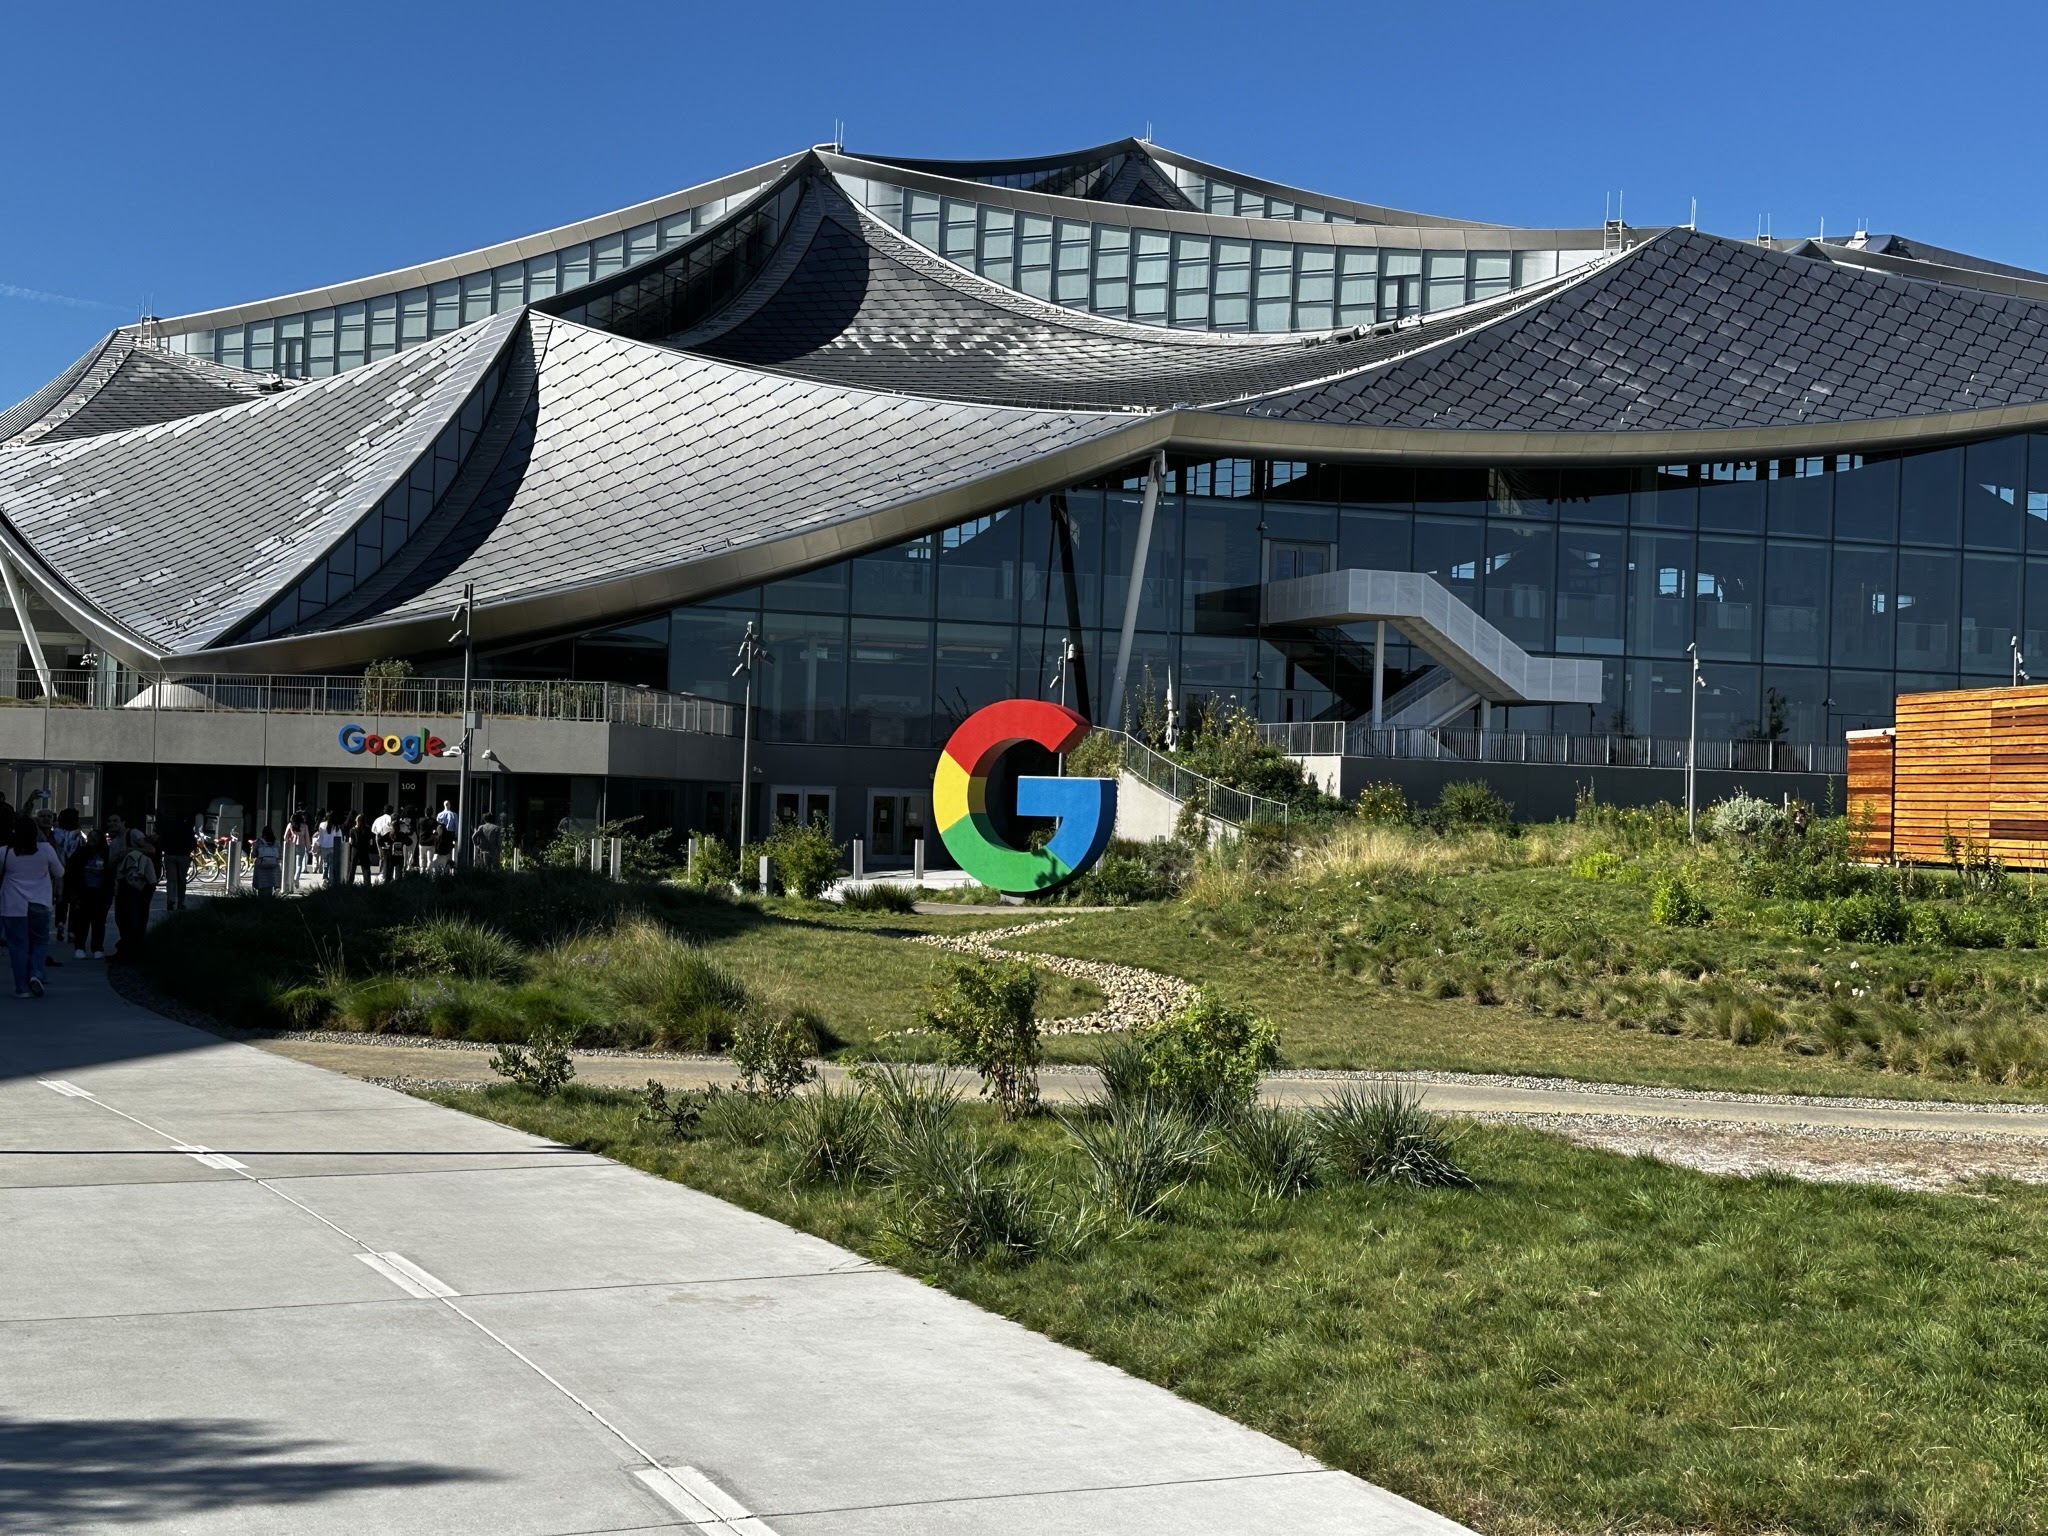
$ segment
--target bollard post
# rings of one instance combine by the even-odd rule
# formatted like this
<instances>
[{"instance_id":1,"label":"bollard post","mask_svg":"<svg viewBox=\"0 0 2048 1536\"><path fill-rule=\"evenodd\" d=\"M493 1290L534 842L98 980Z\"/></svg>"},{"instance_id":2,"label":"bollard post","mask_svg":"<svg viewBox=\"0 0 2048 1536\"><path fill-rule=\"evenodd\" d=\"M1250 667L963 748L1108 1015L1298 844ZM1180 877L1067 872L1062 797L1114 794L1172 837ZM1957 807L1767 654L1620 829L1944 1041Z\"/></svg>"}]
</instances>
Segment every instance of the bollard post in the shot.
<instances>
[{"instance_id":1,"label":"bollard post","mask_svg":"<svg viewBox=\"0 0 2048 1536\"><path fill-rule=\"evenodd\" d=\"M695 834L691 834L686 843L686 876L694 880L694 869L697 853L697 838Z\"/></svg>"},{"instance_id":2,"label":"bollard post","mask_svg":"<svg viewBox=\"0 0 2048 1536\"><path fill-rule=\"evenodd\" d=\"M520 851L516 843L512 849L511 867L514 873L519 873L521 866Z\"/></svg>"},{"instance_id":3,"label":"bollard post","mask_svg":"<svg viewBox=\"0 0 2048 1536\"><path fill-rule=\"evenodd\" d=\"M623 841L621 837L615 837L610 840L610 878L617 882L623 878L623 863L622 859Z\"/></svg>"},{"instance_id":4,"label":"bollard post","mask_svg":"<svg viewBox=\"0 0 2048 1536\"><path fill-rule=\"evenodd\" d=\"M913 849L914 853L913 872L914 884L922 886L925 879L925 841L922 836L914 840Z\"/></svg>"},{"instance_id":5,"label":"bollard post","mask_svg":"<svg viewBox=\"0 0 2048 1536\"><path fill-rule=\"evenodd\" d=\"M231 894L239 890L241 873L241 845L239 837L229 843L227 866L227 890Z\"/></svg>"},{"instance_id":6,"label":"bollard post","mask_svg":"<svg viewBox=\"0 0 2048 1536\"><path fill-rule=\"evenodd\" d=\"M856 883L864 879L864 840L856 836L852 841L852 878Z\"/></svg>"},{"instance_id":7,"label":"bollard post","mask_svg":"<svg viewBox=\"0 0 2048 1536\"><path fill-rule=\"evenodd\" d=\"M758 892L765 896L769 893L770 870L770 857L764 854L759 857L758 870Z\"/></svg>"}]
</instances>

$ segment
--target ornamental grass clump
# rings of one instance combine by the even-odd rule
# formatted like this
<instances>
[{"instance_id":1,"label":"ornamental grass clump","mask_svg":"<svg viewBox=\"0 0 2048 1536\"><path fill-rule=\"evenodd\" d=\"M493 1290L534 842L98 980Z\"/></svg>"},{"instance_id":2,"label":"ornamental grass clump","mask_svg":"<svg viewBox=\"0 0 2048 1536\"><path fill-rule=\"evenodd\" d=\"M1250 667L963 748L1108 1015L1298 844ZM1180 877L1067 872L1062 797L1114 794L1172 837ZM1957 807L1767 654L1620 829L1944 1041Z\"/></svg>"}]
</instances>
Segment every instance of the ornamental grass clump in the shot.
<instances>
[{"instance_id":1,"label":"ornamental grass clump","mask_svg":"<svg viewBox=\"0 0 2048 1536\"><path fill-rule=\"evenodd\" d=\"M1287 1113L1270 1106L1252 1106L1224 1125L1222 1133L1246 1184L1261 1198L1277 1200L1295 1197L1316 1184L1321 1156L1314 1127L1304 1115Z\"/></svg>"},{"instance_id":2,"label":"ornamental grass clump","mask_svg":"<svg viewBox=\"0 0 2048 1536\"><path fill-rule=\"evenodd\" d=\"M843 1183L871 1171L877 1137L877 1115L869 1092L858 1084L839 1089L821 1081L808 1091L791 1098L782 1128L782 1149L790 1167L790 1183Z\"/></svg>"},{"instance_id":3,"label":"ornamental grass clump","mask_svg":"<svg viewBox=\"0 0 2048 1536\"><path fill-rule=\"evenodd\" d=\"M464 917L439 917L392 931L386 941L395 968L404 973L425 977L454 977L472 981L510 982L519 978L526 968L522 952L513 940L496 927Z\"/></svg>"},{"instance_id":4,"label":"ornamental grass clump","mask_svg":"<svg viewBox=\"0 0 2048 1536\"><path fill-rule=\"evenodd\" d=\"M1362 1087L1346 1085L1326 1104L1310 1111L1310 1119L1324 1163L1340 1176L1368 1184L1403 1183L1418 1187L1473 1186L1475 1182L1455 1159L1457 1140L1441 1118L1422 1109L1420 1093L1404 1083L1381 1082Z\"/></svg>"},{"instance_id":5,"label":"ornamental grass clump","mask_svg":"<svg viewBox=\"0 0 2048 1536\"><path fill-rule=\"evenodd\" d=\"M1063 1123L1089 1164L1094 1192L1102 1203L1134 1223L1159 1215L1177 1192L1199 1172L1208 1154L1208 1139L1200 1124L1183 1112L1149 1097L1134 1105L1117 1105L1101 1116L1065 1119Z\"/></svg>"},{"instance_id":6,"label":"ornamental grass clump","mask_svg":"<svg viewBox=\"0 0 2048 1536\"><path fill-rule=\"evenodd\" d=\"M934 1262L967 1262L986 1257L1004 1261L1025 1261L1039 1253L1045 1238L1034 1185L1007 1166L1006 1149L952 1131L928 1139L915 1169L896 1169L897 1205L885 1228L894 1242L918 1258Z\"/></svg>"},{"instance_id":7,"label":"ornamental grass clump","mask_svg":"<svg viewBox=\"0 0 2048 1536\"><path fill-rule=\"evenodd\" d=\"M885 1176L893 1181L915 1184L928 1178L931 1166L946 1154L948 1142L959 1137L958 1112L962 1095L940 1072L900 1064L876 1063L856 1069L871 1093L876 1112L875 1161Z\"/></svg>"}]
</instances>

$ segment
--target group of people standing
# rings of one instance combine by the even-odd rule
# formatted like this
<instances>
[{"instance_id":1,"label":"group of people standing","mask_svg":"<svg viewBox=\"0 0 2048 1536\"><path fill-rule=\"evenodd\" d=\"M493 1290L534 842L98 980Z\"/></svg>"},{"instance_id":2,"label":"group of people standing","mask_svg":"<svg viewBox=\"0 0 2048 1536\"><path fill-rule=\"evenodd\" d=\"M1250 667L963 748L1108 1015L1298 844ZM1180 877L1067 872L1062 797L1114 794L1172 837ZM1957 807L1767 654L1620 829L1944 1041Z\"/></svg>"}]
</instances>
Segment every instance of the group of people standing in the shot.
<instances>
[{"instance_id":1,"label":"group of people standing","mask_svg":"<svg viewBox=\"0 0 2048 1536\"><path fill-rule=\"evenodd\" d=\"M312 853L324 871L324 882L330 889L360 879L364 885L387 883L409 874L448 874L454 869L461 836L460 820L452 802L444 801L439 811L429 817L406 805L374 815L333 813L324 816L310 838ZM495 815L486 813L470 835L471 860L476 868L496 868L499 862L503 836Z\"/></svg>"},{"instance_id":2,"label":"group of people standing","mask_svg":"<svg viewBox=\"0 0 2048 1536\"><path fill-rule=\"evenodd\" d=\"M109 816L104 827L83 831L77 811L18 813L0 798L0 936L7 946L17 999L43 996L51 947L69 932L76 960L105 959L108 917L111 911L118 943L114 958L129 963L140 957L147 930L150 901L163 874L162 850L142 829L130 829L119 815Z\"/></svg>"}]
</instances>

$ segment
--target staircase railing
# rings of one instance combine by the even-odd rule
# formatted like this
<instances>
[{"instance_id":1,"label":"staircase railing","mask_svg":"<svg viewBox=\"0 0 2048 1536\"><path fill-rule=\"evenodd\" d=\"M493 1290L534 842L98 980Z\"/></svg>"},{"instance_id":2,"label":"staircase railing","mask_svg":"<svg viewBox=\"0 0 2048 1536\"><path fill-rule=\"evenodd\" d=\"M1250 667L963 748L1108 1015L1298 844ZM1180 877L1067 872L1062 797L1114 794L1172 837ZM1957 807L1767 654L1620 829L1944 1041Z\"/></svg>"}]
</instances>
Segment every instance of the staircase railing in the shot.
<instances>
[{"instance_id":1,"label":"staircase railing","mask_svg":"<svg viewBox=\"0 0 2048 1536\"><path fill-rule=\"evenodd\" d=\"M1233 788L1183 766L1125 732L1103 728L1101 733L1118 739L1123 770L1183 804L1199 799L1207 815L1238 827L1254 824L1288 824L1291 809L1285 802Z\"/></svg>"}]
</instances>

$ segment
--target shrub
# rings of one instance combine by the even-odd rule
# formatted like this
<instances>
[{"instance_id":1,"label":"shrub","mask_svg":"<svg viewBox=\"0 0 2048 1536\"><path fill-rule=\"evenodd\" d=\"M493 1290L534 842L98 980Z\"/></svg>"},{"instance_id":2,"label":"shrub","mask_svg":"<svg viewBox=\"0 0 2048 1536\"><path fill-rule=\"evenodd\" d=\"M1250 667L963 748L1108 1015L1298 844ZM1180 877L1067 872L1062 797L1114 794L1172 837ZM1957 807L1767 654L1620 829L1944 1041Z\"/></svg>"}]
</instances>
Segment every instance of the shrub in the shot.
<instances>
[{"instance_id":1,"label":"shrub","mask_svg":"<svg viewBox=\"0 0 2048 1536\"><path fill-rule=\"evenodd\" d=\"M762 845L762 851L768 854L784 888L804 900L816 900L840 873L841 849L823 823L812 821L801 824L784 821Z\"/></svg>"},{"instance_id":2,"label":"shrub","mask_svg":"<svg viewBox=\"0 0 2048 1536\"><path fill-rule=\"evenodd\" d=\"M809 1059L818 1046L808 1013L798 1011L766 1017L757 1014L741 1022L734 1032L729 1054L739 1071L743 1091L777 1102L784 1101L815 1074Z\"/></svg>"},{"instance_id":3,"label":"shrub","mask_svg":"<svg viewBox=\"0 0 2048 1536\"><path fill-rule=\"evenodd\" d=\"M1743 792L1714 804L1705 818L1708 834L1716 840L1742 845L1758 843L1782 831L1786 824L1783 808Z\"/></svg>"},{"instance_id":4,"label":"shrub","mask_svg":"<svg viewBox=\"0 0 2048 1536\"><path fill-rule=\"evenodd\" d=\"M1597 850L1584 855L1572 862L1571 871L1578 878L1597 881L1619 879L1625 866L1625 862L1620 855L1609 850Z\"/></svg>"},{"instance_id":5,"label":"shrub","mask_svg":"<svg viewBox=\"0 0 2048 1536\"><path fill-rule=\"evenodd\" d=\"M1196 1121L1149 1098L1134 1105L1117 1105L1100 1118L1064 1119L1067 1130L1089 1162L1095 1191L1105 1204L1133 1222L1153 1217L1199 1169L1207 1153L1206 1139Z\"/></svg>"},{"instance_id":6,"label":"shrub","mask_svg":"<svg viewBox=\"0 0 2048 1536\"><path fill-rule=\"evenodd\" d=\"M1203 988L1194 1000L1173 1015L1142 1031L1137 1038L1146 1058L1148 1087L1165 1104L1190 1115L1225 1118L1250 1106L1256 1099L1261 1075L1279 1063L1279 1034L1271 1022L1243 1007L1231 1004L1209 988Z\"/></svg>"},{"instance_id":7,"label":"shrub","mask_svg":"<svg viewBox=\"0 0 2048 1536\"><path fill-rule=\"evenodd\" d=\"M678 1140L691 1140L699 1131L707 1110L725 1095L724 1090L715 1084L703 1089L687 1090L671 1095L659 1080L649 1079L640 1094L641 1103L636 1115L637 1122Z\"/></svg>"},{"instance_id":8,"label":"shrub","mask_svg":"<svg viewBox=\"0 0 2048 1536\"><path fill-rule=\"evenodd\" d=\"M1693 877L1683 870L1668 875L1658 881L1652 891L1651 918L1658 926L1675 927L1700 926L1710 920L1711 914L1704 897Z\"/></svg>"},{"instance_id":9,"label":"shrub","mask_svg":"<svg viewBox=\"0 0 2048 1536\"><path fill-rule=\"evenodd\" d=\"M1141 902L1169 900L1179 893L1193 865L1189 846L1180 840L1151 843L1113 840L1102 859L1063 892L1073 901L1092 905L1123 906Z\"/></svg>"},{"instance_id":10,"label":"shrub","mask_svg":"<svg viewBox=\"0 0 2048 1536\"><path fill-rule=\"evenodd\" d=\"M1796 925L1803 934L1837 941L1891 944L1905 942L1910 936L1920 943L1946 944L1950 942L1941 911L1928 903L1909 908L1890 887L1801 904L1796 914Z\"/></svg>"},{"instance_id":11,"label":"shrub","mask_svg":"<svg viewBox=\"0 0 2048 1536\"><path fill-rule=\"evenodd\" d=\"M871 1168L876 1134L876 1110L866 1090L857 1084L838 1091L822 1081L809 1092L794 1097L782 1128L782 1142L793 1182L842 1182L859 1176Z\"/></svg>"},{"instance_id":12,"label":"shrub","mask_svg":"<svg viewBox=\"0 0 2048 1536\"><path fill-rule=\"evenodd\" d=\"M876 913L911 914L915 912L917 897L913 891L903 886L887 883L873 883L855 887L849 887L841 893L841 903L845 910Z\"/></svg>"},{"instance_id":13,"label":"shrub","mask_svg":"<svg viewBox=\"0 0 2048 1536\"><path fill-rule=\"evenodd\" d=\"M1419 1093L1403 1083L1381 1082L1362 1088L1346 1084L1330 1102L1309 1112L1323 1160L1340 1175L1366 1183L1402 1182L1418 1187L1471 1186L1474 1182L1455 1160L1456 1141L1440 1118L1422 1109Z\"/></svg>"},{"instance_id":14,"label":"shrub","mask_svg":"<svg viewBox=\"0 0 2048 1536\"><path fill-rule=\"evenodd\" d=\"M955 960L946 979L934 985L925 1022L947 1038L951 1055L983 1076L983 1094L994 1099L1004 1119L1013 1120L1035 1108L1038 1100L1037 1070L1041 1052L1035 1006L1039 982L1036 970L1021 961Z\"/></svg>"},{"instance_id":15,"label":"shrub","mask_svg":"<svg viewBox=\"0 0 2048 1536\"><path fill-rule=\"evenodd\" d=\"M1066 771L1070 776L1117 778L1122 766L1123 740L1116 732L1097 730L1092 732L1066 756Z\"/></svg>"},{"instance_id":16,"label":"shrub","mask_svg":"<svg viewBox=\"0 0 2048 1536\"><path fill-rule=\"evenodd\" d=\"M424 977L454 976L473 981L512 981L523 973L525 959L517 945L497 928L465 918L440 917L395 931L387 938L391 957L397 969Z\"/></svg>"},{"instance_id":17,"label":"shrub","mask_svg":"<svg viewBox=\"0 0 2048 1536\"><path fill-rule=\"evenodd\" d=\"M727 888L738 879L740 868L738 856L730 842L714 834L701 833L696 835L695 856L688 868L687 876L691 884L704 888Z\"/></svg>"},{"instance_id":18,"label":"shrub","mask_svg":"<svg viewBox=\"0 0 2048 1536\"><path fill-rule=\"evenodd\" d=\"M1357 819L1368 825L1401 825L1411 821L1411 810L1405 793L1401 786L1390 782L1371 782L1361 789L1354 808Z\"/></svg>"},{"instance_id":19,"label":"shrub","mask_svg":"<svg viewBox=\"0 0 2048 1536\"><path fill-rule=\"evenodd\" d=\"M569 1049L573 1034L554 1024L544 1024L534 1029L526 1045L506 1043L491 1058L490 1069L540 1097L549 1097L560 1091L575 1075Z\"/></svg>"},{"instance_id":20,"label":"shrub","mask_svg":"<svg viewBox=\"0 0 2048 1536\"><path fill-rule=\"evenodd\" d=\"M1446 831L1483 830L1507 831L1513 828L1513 806L1483 780L1462 780L1444 784L1433 816L1437 826Z\"/></svg>"},{"instance_id":21,"label":"shrub","mask_svg":"<svg viewBox=\"0 0 2048 1536\"><path fill-rule=\"evenodd\" d=\"M1310 1188L1316 1180L1320 1156L1313 1125L1302 1115L1285 1113L1271 1106L1254 1106L1225 1124L1223 1133L1249 1185L1262 1197L1272 1199L1290 1198Z\"/></svg>"},{"instance_id":22,"label":"shrub","mask_svg":"<svg viewBox=\"0 0 2048 1536\"><path fill-rule=\"evenodd\" d=\"M620 871L623 878L649 880L664 879L673 874L679 862L673 833L665 828L648 834L635 831L644 818L635 817L606 821L586 830L574 826L558 831L538 856L542 865L547 868L591 870L591 840L601 841L599 875L609 875L609 842L616 837L620 843Z\"/></svg>"}]
</instances>

